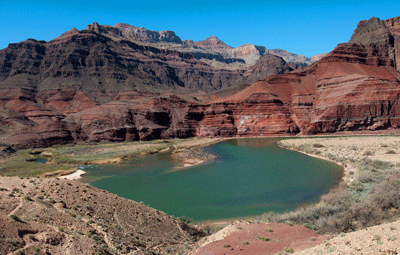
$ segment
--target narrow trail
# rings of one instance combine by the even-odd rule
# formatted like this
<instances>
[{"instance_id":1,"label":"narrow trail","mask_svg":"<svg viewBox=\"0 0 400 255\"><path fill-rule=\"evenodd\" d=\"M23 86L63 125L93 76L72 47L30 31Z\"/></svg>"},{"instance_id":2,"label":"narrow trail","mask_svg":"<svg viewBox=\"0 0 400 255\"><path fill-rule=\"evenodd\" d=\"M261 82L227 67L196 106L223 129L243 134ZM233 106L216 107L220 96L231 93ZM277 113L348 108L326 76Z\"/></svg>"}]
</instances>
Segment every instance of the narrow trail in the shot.
<instances>
[{"instance_id":1,"label":"narrow trail","mask_svg":"<svg viewBox=\"0 0 400 255\"><path fill-rule=\"evenodd\" d=\"M20 202L18 206L7 215L10 216L14 214L22 207L23 203L24 202L22 197L20 197Z\"/></svg>"}]
</instances>

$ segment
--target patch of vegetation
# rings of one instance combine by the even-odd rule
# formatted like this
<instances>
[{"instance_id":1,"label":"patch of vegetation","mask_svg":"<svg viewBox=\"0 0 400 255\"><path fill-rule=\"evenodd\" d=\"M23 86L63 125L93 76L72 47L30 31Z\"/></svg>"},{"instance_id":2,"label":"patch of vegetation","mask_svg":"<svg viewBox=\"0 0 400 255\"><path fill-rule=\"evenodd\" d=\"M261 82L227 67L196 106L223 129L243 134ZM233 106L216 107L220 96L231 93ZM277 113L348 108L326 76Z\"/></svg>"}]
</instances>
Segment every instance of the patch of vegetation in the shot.
<instances>
[{"instance_id":1,"label":"patch of vegetation","mask_svg":"<svg viewBox=\"0 0 400 255\"><path fill-rule=\"evenodd\" d=\"M58 231L60 232L64 232L64 227L62 226L58 226Z\"/></svg>"},{"instance_id":2,"label":"patch of vegetation","mask_svg":"<svg viewBox=\"0 0 400 255\"><path fill-rule=\"evenodd\" d=\"M274 231L270 228L266 228L265 231L268 232L272 232Z\"/></svg>"},{"instance_id":3,"label":"patch of vegetation","mask_svg":"<svg viewBox=\"0 0 400 255\"><path fill-rule=\"evenodd\" d=\"M224 245L223 243L223 248L227 248L231 247L230 244L226 243Z\"/></svg>"},{"instance_id":4,"label":"patch of vegetation","mask_svg":"<svg viewBox=\"0 0 400 255\"><path fill-rule=\"evenodd\" d=\"M10 218L14 220L15 221L20 221L20 219L17 215L13 214L9 216L11 217Z\"/></svg>"},{"instance_id":5,"label":"patch of vegetation","mask_svg":"<svg viewBox=\"0 0 400 255\"><path fill-rule=\"evenodd\" d=\"M369 150L365 151L364 150L363 156L370 156L374 155L374 152Z\"/></svg>"},{"instance_id":6,"label":"patch of vegetation","mask_svg":"<svg viewBox=\"0 0 400 255\"><path fill-rule=\"evenodd\" d=\"M358 169L358 173L355 177L355 181L350 186L342 185L329 193L321 197L318 206L312 205L305 205L294 211L282 214L269 212L258 218L262 220L271 222L291 224L301 224L322 233L336 233L352 231L379 224L385 221L389 221L399 216L400 202L400 169L394 169L394 165L389 162L385 162L364 158L359 160L355 159L350 163ZM310 146L304 145L303 149L310 149Z\"/></svg>"},{"instance_id":7,"label":"patch of vegetation","mask_svg":"<svg viewBox=\"0 0 400 255\"><path fill-rule=\"evenodd\" d=\"M17 247L22 245L22 244L18 239L14 238L15 239L9 238L7 238L6 241L13 246Z\"/></svg>"},{"instance_id":8,"label":"patch of vegetation","mask_svg":"<svg viewBox=\"0 0 400 255\"><path fill-rule=\"evenodd\" d=\"M267 237L263 236L260 236L256 238L262 241L270 241L271 239Z\"/></svg>"},{"instance_id":9,"label":"patch of vegetation","mask_svg":"<svg viewBox=\"0 0 400 255\"><path fill-rule=\"evenodd\" d=\"M249 245L249 242L247 241L242 241L242 244L247 245Z\"/></svg>"},{"instance_id":10,"label":"patch of vegetation","mask_svg":"<svg viewBox=\"0 0 400 255\"><path fill-rule=\"evenodd\" d=\"M0 174L8 176L37 176L56 171L67 171L72 168L76 169L76 165L94 164L98 161L103 161L119 159L127 159L150 153L155 153L174 146L180 149L186 149L214 143L221 139L175 139L171 140L163 140L143 141L112 143L114 142L95 142L91 144L82 144L56 145L52 147L38 150L33 149L19 150L14 153L4 162L0 166ZM35 163L35 161L43 158L48 158L53 164L45 164Z\"/></svg>"},{"instance_id":11,"label":"patch of vegetation","mask_svg":"<svg viewBox=\"0 0 400 255\"><path fill-rule=\"evenodd\" d=\"M294 250L290 247L285 247L284 250L285 252L290 253L294 253Z\"/></svg>"},{"instance_id":12,"label":"patch of vegetation","mask_svg":"<svg viewBox=\"0 0 400 255\"><path fill-rule=\"evenodd\" d=\"M185 216L180 216L182 217L178 217L178 220L182 221L183 223L188 224L194 220Z\"/></svg>"},{"instance_id":13,"label":"patch of vegetation","mask_svg":"<svg viewBox=\"0 0 400 255\"><path fill-rule=\"evenodd\" d=\"M206 236L212 235L213 234L217 232L223 228L224 227L223 223L221 226L221 224L213 225L209 223L203 223L205 224L201 225L201 229Z\"/></svg>"}]
</instances>

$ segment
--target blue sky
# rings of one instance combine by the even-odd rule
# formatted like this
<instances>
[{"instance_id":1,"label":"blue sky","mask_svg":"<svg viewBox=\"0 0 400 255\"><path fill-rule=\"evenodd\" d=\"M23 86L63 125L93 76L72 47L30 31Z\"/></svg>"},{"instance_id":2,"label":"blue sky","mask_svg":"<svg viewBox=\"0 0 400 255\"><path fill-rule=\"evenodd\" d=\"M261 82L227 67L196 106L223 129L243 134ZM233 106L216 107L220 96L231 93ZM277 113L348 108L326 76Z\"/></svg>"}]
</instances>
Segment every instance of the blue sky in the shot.
<instances>
[{"instance_id":1,"label":"blue sky","mask_svg":"<svg viewBox=\"0 0 400 255\"><path fill-rule=\"evenodd\" d=\"M117 23L126 23L156 31L167 30L173 30L182 40L189 39L196 41L203 40L212 35L216 35L220 39L229 45L235 47L248 43L265 46L269 49L283 49L310 57L316 54L330 52L337 44L349 41L351 36L359 21L364 19L368 19L374 16L383 19L400 16L400 1L341 0L331 1L255 1L251 0L243 1L211 1L207 0L199 1L100 1L79 1L73 0L60 2L43 0L0 0L0 49L7 47L9 43L15 43L31 38L48 41L55 38L74 27L80 30L84 29L95 21L101 24L115 25Z\"/></svg>"}]
</instances>

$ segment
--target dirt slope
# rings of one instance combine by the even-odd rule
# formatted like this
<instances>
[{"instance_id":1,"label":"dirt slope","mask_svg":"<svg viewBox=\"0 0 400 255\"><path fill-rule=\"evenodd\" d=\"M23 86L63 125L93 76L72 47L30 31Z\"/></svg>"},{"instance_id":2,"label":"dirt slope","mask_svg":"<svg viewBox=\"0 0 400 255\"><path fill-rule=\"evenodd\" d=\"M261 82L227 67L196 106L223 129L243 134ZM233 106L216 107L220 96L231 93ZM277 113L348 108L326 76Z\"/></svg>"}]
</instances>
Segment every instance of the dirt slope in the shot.
<instances>
[{"instance_id":1,"label":"dirt slope","mask_svg":"<svg viewBox=\"0 0 400 255\"><path fill-rule=\"evenodd\" d=\"M198 230L162 212L144 205L92 187L76 181L52 179L7 177L0 177L0 250L1 254L22 252L26 254L32 254L39 249L42 253L59 254L127 254L132 253L139 254L184 254L193 241L203 234Z\"/></svg>"}]
</instances>

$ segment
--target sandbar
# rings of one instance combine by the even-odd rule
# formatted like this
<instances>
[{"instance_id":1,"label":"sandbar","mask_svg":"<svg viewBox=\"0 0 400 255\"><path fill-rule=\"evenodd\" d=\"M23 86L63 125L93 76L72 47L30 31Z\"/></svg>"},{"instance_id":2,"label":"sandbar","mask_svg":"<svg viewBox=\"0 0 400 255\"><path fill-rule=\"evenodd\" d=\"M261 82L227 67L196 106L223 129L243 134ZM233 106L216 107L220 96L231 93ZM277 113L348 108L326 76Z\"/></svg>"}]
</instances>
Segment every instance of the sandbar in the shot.
<instances>
[{"instance_id":1,"label":"sandbar","mask_svg":"<svg viewBox=\"0 0 400 255\"><path fill-rule=\"evenodd\" d=\"M82 170L77 170L77 171L71 174L63 176L58 177L59 179L76 180L82 178L81 176L85 174L86 174L86 172Z\"/></svg>"}]
</instances>

